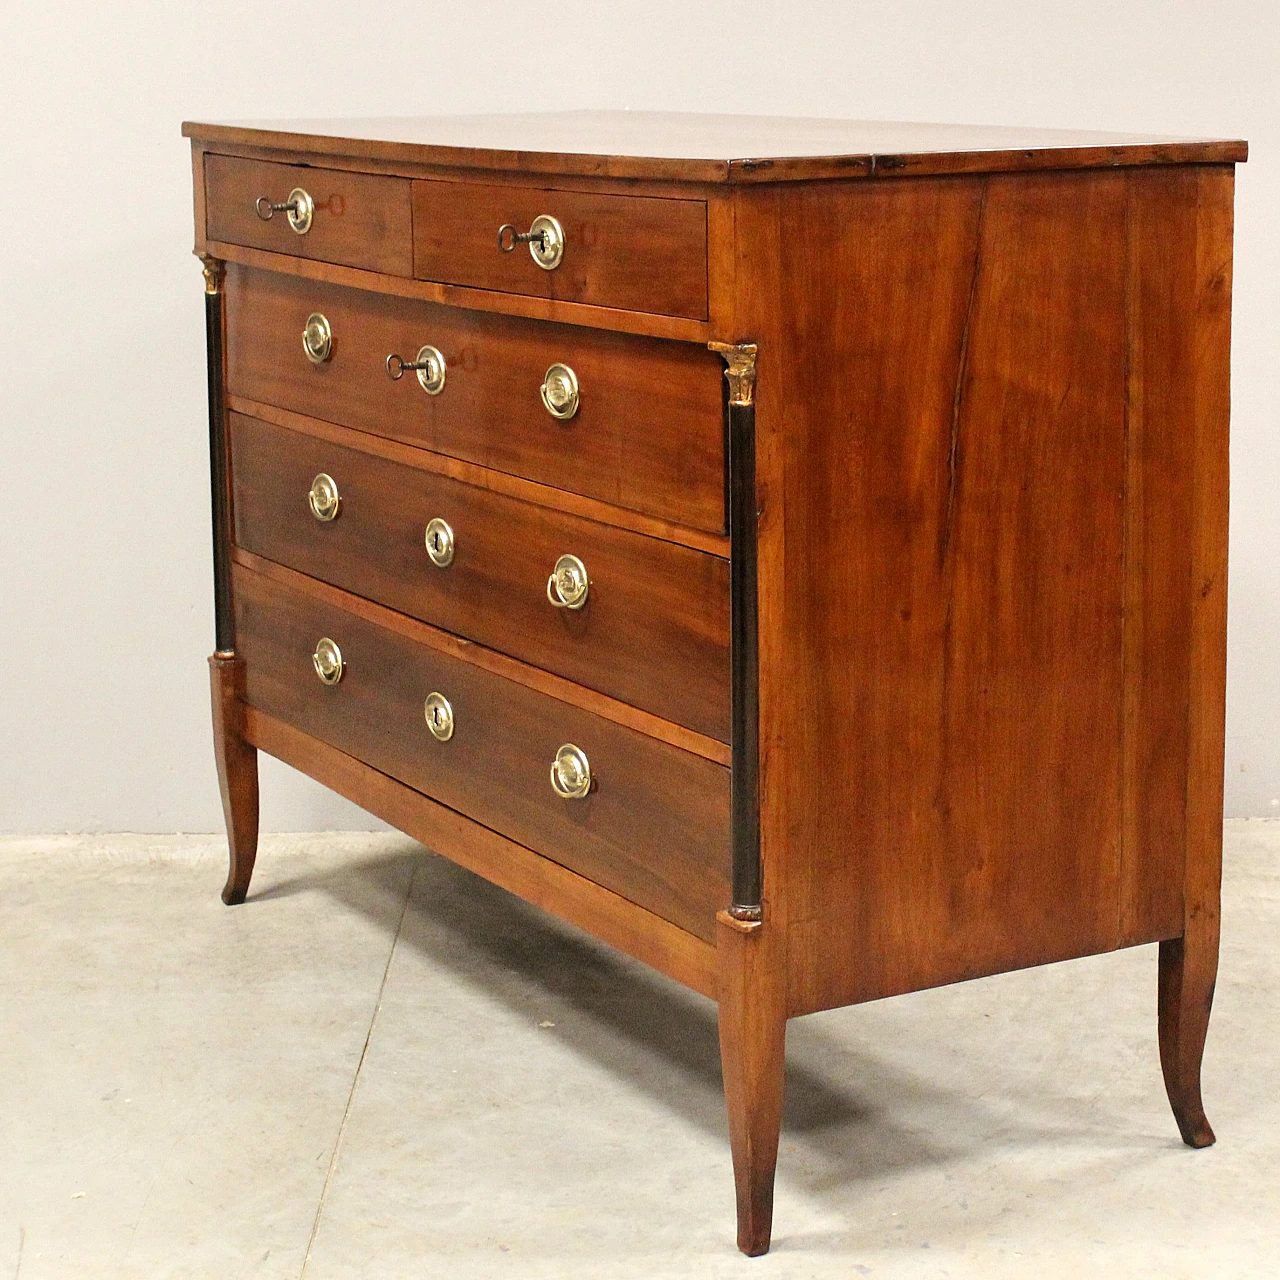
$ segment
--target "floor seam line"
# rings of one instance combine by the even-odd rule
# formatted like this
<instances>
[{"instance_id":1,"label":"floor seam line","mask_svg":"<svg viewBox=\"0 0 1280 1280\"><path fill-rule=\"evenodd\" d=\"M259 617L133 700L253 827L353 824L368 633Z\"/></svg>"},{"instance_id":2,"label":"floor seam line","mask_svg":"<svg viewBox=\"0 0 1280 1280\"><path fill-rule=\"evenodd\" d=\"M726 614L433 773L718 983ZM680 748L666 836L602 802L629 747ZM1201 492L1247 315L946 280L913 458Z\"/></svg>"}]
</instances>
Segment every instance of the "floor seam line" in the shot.
<instances>
[{"instance_id":1,"label":"floor seam line","mask_svg":"<svg viewBox=\"0 0 1280 1280\"><path fill-rule=\"evenodd\" d=\"M303 1280L310 1261L330 1186L335 1173L354 1097L381 1009L386 985L407 912L420 863L415 865L409 881L401 911L379 987L373 1011L342 1115L325 1179L321 1189L299 1279Z\"/></svg>"}]
</instances>

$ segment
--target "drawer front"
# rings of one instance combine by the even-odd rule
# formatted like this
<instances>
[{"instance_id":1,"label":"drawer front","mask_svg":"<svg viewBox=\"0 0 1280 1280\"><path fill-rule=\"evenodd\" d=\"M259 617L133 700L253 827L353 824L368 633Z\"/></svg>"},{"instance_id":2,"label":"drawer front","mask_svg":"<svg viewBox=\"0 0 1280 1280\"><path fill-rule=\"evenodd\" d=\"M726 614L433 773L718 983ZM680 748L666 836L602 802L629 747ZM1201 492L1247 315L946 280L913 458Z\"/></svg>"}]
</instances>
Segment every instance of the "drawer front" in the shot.
<instances>
[{"instance_id":1,"label":"drawer front","mask_svg":"<svg viewBox=\"0 0 1280 1280\"><path fill-rule=\"evenodd\" d=\"M212 155L205 155L207 234L210 239L300 257L406 277L412 275L412 222L410 182L406 179ZM286 204L295 188L306 192L313 207L306 230L284 210L276 210L267 221L257 213L258 201Z\"/></svg>"},{"instance_id":2,"label":"drawer front","mask_svg":"<svg viewBox=\"0 0 1280 1280\"><path fill-rule=\"evenodd\" d=\"M470 311L230 266L227 285L227 380L231 393L381 435L703 530L724 530L724 433L721 365L718 358L699 346ZM438 394L427 394L412 371L393 382L387 375L389 354L412 360L424 345L436 348L445 361L445 381ZM566 365L576 376L580 407L569 419L556 419L544 405L541 390L552 364ZM329 358L314 364L303 349L302 333L312 312L326 317L332 339Z\"/></svg>"},{"instance_id":3,"label":"drawer front","mask_svg":"<svg viewBox=\"0 0 1280 1280\"><path fill-rule=\"evenodd\" d=\"M420 279L701 320L707 317L707 238L705 201L625 196L474 183L419 180L413 182L415 275ZM529 234L538 218L554 218L561 242L559 261L549 268L540 264L528 243L512 243L510 231L503 236L507 251L498 245L499 230L505 226ZM554 241L541 246L544 261L555 255Z\"/></svg>"},{"instance_id":4,"label":"drawer front","mask_svg":"<svg viewBox=\"0 0 1280 1280\"><path fill-rule=\"evenodd\" d=\"M336 607L237 567L234 575L238 650L245 660L247 702L710 941L714 935L714 916L729 894L729 770L478 668ZM568 744L585 752L595 782L585 799L563 799L552 789L551 770L559 749ZM344 665L339 683L326 685L316 676L312 655L322 637L336 642ZM428 728L423 706L433 692L443 695L452 711L453 736L439 742Z\"/></svg>"},{"instance_id":5,"label":"drawer front","mask_svg":"<svg viewBox=\"0 0 1280 1280\"><path fill-rule=\"evenodd\" d=\"M565 514L254 419L232 414L235 538L241 547L726 742L730 711L728 682L729 586L728 561L682 546ZM590 586L580 609L553 606L547 579L562 555L575 555L586 568ZM319 473L337 482L337 516L322 520L312 513L307 494ZM424 530L433 518L446 522L450 561L441 568L428 555Z\"/></svg>"}]
</instances>

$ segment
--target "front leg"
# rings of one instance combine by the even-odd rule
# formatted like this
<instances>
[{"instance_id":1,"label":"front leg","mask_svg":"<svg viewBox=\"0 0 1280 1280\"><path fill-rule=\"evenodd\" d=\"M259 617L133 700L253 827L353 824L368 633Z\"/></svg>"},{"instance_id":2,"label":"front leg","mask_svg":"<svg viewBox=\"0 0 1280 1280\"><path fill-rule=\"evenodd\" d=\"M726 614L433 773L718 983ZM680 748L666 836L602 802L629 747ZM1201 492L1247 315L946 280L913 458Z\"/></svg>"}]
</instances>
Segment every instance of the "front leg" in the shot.
<instances>
[{"instance_id":1,"label":"front leg","mask_svg":"<svg viewBox=\"0 0 1280 1280\"><path fill-rule=\"evenodd\" d=\"M738 1248L750 1257L766 1253L770 1246L775 1169L779 1142L784 1088L785 1010L785 971L771 947L767 924L742 922L721 911L717 927L717 961L719 973L719 1030L723 1076L736 1188Z\"/></svg>"},{"instance_id":2,"label":"front leg","mask_svg":"<svg viewBox=\"0 0 1280 1280\"><path fill-rule=\"evenodd\" d=\"M218 651L209 658L215 755L229 846L230 864L228 878L220 896L227 905L241 904L245 899L256 859L259 821L259 798L257 752L243 737L244 710L241 694L243 687L243 661L231 651Z\"/></svg>"}]
</instances>

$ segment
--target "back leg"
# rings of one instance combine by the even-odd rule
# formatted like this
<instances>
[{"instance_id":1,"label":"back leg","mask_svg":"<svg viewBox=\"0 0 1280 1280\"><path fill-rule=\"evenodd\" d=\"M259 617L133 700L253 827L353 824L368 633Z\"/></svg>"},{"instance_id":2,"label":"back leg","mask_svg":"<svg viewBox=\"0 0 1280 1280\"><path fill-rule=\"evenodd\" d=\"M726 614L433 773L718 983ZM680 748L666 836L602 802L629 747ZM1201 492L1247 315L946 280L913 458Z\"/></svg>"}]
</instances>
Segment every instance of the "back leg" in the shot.
<instances>
[{"instance_id":1,"label":"back leg","mask_svg":"<svg viewBox=\"0 0 1280 1280\"><path fill-rule=\"evenodd\" d=\"M1159 943L1158 998L1160 1056L1168 1097L1184 1142L1195 1149L1212 1145L1216 1137L1205 1115L1201 1094L1201 1068L1215 986L1218 956L1217 927Z\"/></svg>"}]
</instances>

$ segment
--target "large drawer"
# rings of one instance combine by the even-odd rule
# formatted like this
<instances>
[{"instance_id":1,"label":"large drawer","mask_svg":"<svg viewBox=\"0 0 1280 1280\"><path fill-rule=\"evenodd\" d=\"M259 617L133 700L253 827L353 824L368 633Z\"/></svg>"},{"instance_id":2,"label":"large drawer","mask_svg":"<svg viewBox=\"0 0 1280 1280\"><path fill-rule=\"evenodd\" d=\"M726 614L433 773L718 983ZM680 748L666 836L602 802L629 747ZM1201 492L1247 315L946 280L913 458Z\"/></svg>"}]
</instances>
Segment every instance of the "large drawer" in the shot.
<instances>
[{"instance_id":1,"label":"large drawer","mask_svg":"<svg viewBox=\"0 0 1280 1280\"><path fill-rule=\"evenodd\" d=\"M419 180L413 183L416 276L423 279L609 307L697 319L707 317L707 246L706 203L700 200L605 194L481 183ZM518 242L517 234L534 235L536 242Z\"/></svg>"},{"instance_id":2,"label":"large drawer","mask_svg":"<svg viewBox=\"0 0 1280 1280\"><path fill-rule=\"evenodd\" d=\"M403 276L412 275L412 218L409 179L260 161L211 154L205 156L206 232L210 239L294 256ZM295 190L301 194L291 209L269 210L270 204L288 204Z\"/></svg>"},{"instance_id":3,"label":"large drawer","mask_svg":"<svg viewBox=\"0 0 1280 1280\"><path fill-rule=\"evenodd\" d=\"M729 577L727 560L682 546L565 514L303 433L235 414L231 416L235 541L246 549L726 742L729 728ZM574 555L586 568L589 587L578 608L556 607L548 580L560 557ZM319 517L308 500L313 481L325 474L336 484L336 508L318 502ZM433 519L448 527L436 530L438 567L429 556L424 531Z\"/></svg>"},{"instance_id":4,"label":"large drawer","mask_svg":"<svg viewBox=\"0 0 1280 1280\"><path fill-rule=\"evenodd\" d=\"M703 530L721 532L725 523L723 380L719 359L699 346L442 306L230 265L227 282L227 381L231 393L395 439ZM444 387L430 395L411 371L392 381L387 368L389 355L412 361L424 345L436 348L444 361ZM572 369L579 390L577 413L565 420L547 409L541 390L554 363ZM311 315L323 316L331 340L317 363L304 350L302 333Z\"/></svg>"},{"instance_id":5,"label":"large drawer","mask_svg":"<svg viewBox=\"0 0 1280 1280\"><path fill-rule=\"evenodd\" d=\"M709 941L714 937L714 913L729 897L729 770L480 668L343 609L238 566L233 573L238 651L245 661L246 702L362 761ZM593 788L583 799L562 798L552 787L552 767L562 747L577 747L588 761ZM424 707L431 694L443 695L452 711L452 736L440 742L428 728ZM327 685L318 677L312 657L323 638L336 644L342 661L340 680Z\"/></svg>"}]
</instances>

